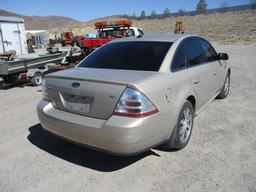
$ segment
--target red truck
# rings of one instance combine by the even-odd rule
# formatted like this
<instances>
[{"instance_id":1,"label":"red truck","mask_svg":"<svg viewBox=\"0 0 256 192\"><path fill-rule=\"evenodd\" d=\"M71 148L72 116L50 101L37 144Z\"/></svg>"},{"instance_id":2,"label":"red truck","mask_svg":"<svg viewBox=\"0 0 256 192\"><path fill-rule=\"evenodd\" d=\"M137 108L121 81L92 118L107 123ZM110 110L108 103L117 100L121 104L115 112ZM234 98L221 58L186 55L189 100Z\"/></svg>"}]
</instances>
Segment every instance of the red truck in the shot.
<instances>
[{"instance_id":1,"label":"red truck","mask_svg":"<svg viewBox=\"0 0 256 192\"><path fill-rule=\"evenodd\" d=\"M68 46L66 45L70 46L74 46L74 45L76 41L76 40L72 32L71 31L69 32L65 32L61 33L61 42L62 46Z\"/></svg>"},{"instance_id":2,"label":"red truck","mask_svg":"<svg viewBox=\"0 0 256 192\"><path fill-rule=\"evenodd\" d=\"M93 39L87 38L84 36L80 36L74 37L72 32L67 32L63 35L66 45L68 44L73 46L76 43L83 51L85 55L87 55L96 49L105 44L115 39L120 38L124 38L134 36L142 36L144 31L140 28L136 27L132 27L132 21L127 19L123 19L113 22L99 21L95 23L95 29L97 29L97 37Z\"/></svg>"}]
</instances>

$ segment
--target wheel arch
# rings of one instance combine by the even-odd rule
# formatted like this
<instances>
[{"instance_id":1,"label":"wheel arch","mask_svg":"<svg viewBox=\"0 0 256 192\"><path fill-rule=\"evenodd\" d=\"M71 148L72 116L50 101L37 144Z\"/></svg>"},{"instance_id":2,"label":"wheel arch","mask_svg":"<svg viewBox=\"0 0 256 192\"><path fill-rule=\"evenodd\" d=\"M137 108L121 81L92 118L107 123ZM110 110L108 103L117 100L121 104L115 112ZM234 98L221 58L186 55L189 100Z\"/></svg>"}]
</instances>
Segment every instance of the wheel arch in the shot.
<instances>
[{"instance_id":1,"label":"wheel arch","mask_svg":"<svg viewBox=\"0 0 256 192\"><path fill-rule=\"evenodd\" d=\"M196 107L196 99L194 95L191 95L187 97L186 100L190 101L195 111Z\"/></svg>"},{"instance_id":2,"label":"wheel arch","mask_svg":"<svg viewBox=\"0 0 256 192\"><path fill-rule=\"evenodd\" d=\"M231 73L231 68L228 68L228 71L227 71L230 76Z\"/></svg>"},{"instance_id":3,"label":"wheel arch","mask_svg":"<svg viewBox=\"0 0 256 192\"><path fill-rule=\"evenodd\" d=\"M183 105L186 101L190 101L191 102L195 112L197 108L197 100L198 102L197 94L195 90L188 86L187 86L180 92L181 93L177 95L177 99L176 101L178 104L178 110L180 111Z\"/></svg>"}]
</instances>

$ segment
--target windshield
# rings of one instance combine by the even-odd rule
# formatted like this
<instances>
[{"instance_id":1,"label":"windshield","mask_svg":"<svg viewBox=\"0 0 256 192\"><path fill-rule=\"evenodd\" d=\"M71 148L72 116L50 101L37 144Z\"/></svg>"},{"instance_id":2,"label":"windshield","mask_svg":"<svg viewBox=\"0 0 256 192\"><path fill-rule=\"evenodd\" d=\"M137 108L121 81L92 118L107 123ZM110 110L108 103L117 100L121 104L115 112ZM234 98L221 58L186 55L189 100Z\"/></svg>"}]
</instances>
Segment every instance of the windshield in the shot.
<instances>
[{"instance_id":1,"label":"windshield","mask_svg":"<svg viewBox=\"0 0 256 192\"><path fill-rule=\"evenodd\" d=\"M122 38L123 34L123 31L121 30L103 30L105 31L100 31L99 33L99 37L102 38Z\"/></svg>"},{"instance_id":2,"label":"windshield","mask_svg":"<svg viewBox=\"0 0 256 192\"><path fill-rule=\"evenodd\" d=\"M113 69L135 70L152 71L158 71L167 52L173 43L169 42L143 42L137 41L139 42L124 42L110 43L100 48L94 52L78 65L78 67L96 68Z\"/></svg>"}]
</instances>

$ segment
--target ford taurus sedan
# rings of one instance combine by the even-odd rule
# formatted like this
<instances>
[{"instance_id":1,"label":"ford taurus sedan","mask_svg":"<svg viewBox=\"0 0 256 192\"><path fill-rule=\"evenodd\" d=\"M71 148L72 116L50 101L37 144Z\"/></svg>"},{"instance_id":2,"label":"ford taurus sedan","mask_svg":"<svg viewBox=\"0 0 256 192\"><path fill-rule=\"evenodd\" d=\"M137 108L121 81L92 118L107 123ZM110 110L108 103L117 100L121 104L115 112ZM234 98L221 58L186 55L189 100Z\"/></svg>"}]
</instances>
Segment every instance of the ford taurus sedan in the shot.
<instances>
[{"instance_id":1,"label":"ford taurus sedan","mask_svg":"<svg viewBox=\"0 0 256 192\"><path fill-rule=\"evenodd\" d=\"M139 153L161 144L167 148L176 150L184 148L189 141L192 133L194 117L210 102L217 97L222 99L228 96L230 84L230 69L227 62L229 56L224 53L217 53L210 43L201 37L190 35L152 35L135 38L129 38L111 42L95 51L85 59L75 68L47 75L42 85L43 99L38 103L37 110L39 119L43 128L56 135L80 144L108 152L121 155L130 155Z\"/></svg>"}]
</instances>

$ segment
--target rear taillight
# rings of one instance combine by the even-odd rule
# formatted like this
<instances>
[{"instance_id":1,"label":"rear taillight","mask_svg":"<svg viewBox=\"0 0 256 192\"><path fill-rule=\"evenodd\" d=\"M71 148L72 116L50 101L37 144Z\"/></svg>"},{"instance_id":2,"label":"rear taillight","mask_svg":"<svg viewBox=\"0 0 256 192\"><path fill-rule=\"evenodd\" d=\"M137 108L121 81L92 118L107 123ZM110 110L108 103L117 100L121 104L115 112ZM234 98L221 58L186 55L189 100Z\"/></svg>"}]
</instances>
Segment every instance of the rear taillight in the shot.
<instances>
[{"instance_id":1,"label":"rear taillight","mask_svg":"<svg viewBox=\"0 0 256 192\"><path fill-rule=\"evenodd\" d=\"M131 117L143 117L151 115L158 112L157 108L149 101L149 99L140 92L138 90L131 88L126 88L118 102L118 103L114 112L114 115L126 116Z\"/></svg>"},{"instance_id":2,"label":"rear taillight","mask_svg":"<svg viewBox=\"0 0 256 192\"><path fill-rule=\"evenodd\" d=\"M48 100L49 101L50 100L48 96L47 88L46 79L43 79L41 87L42 89L42 95L44 100Z\"/></svg>"}]
</instances>

